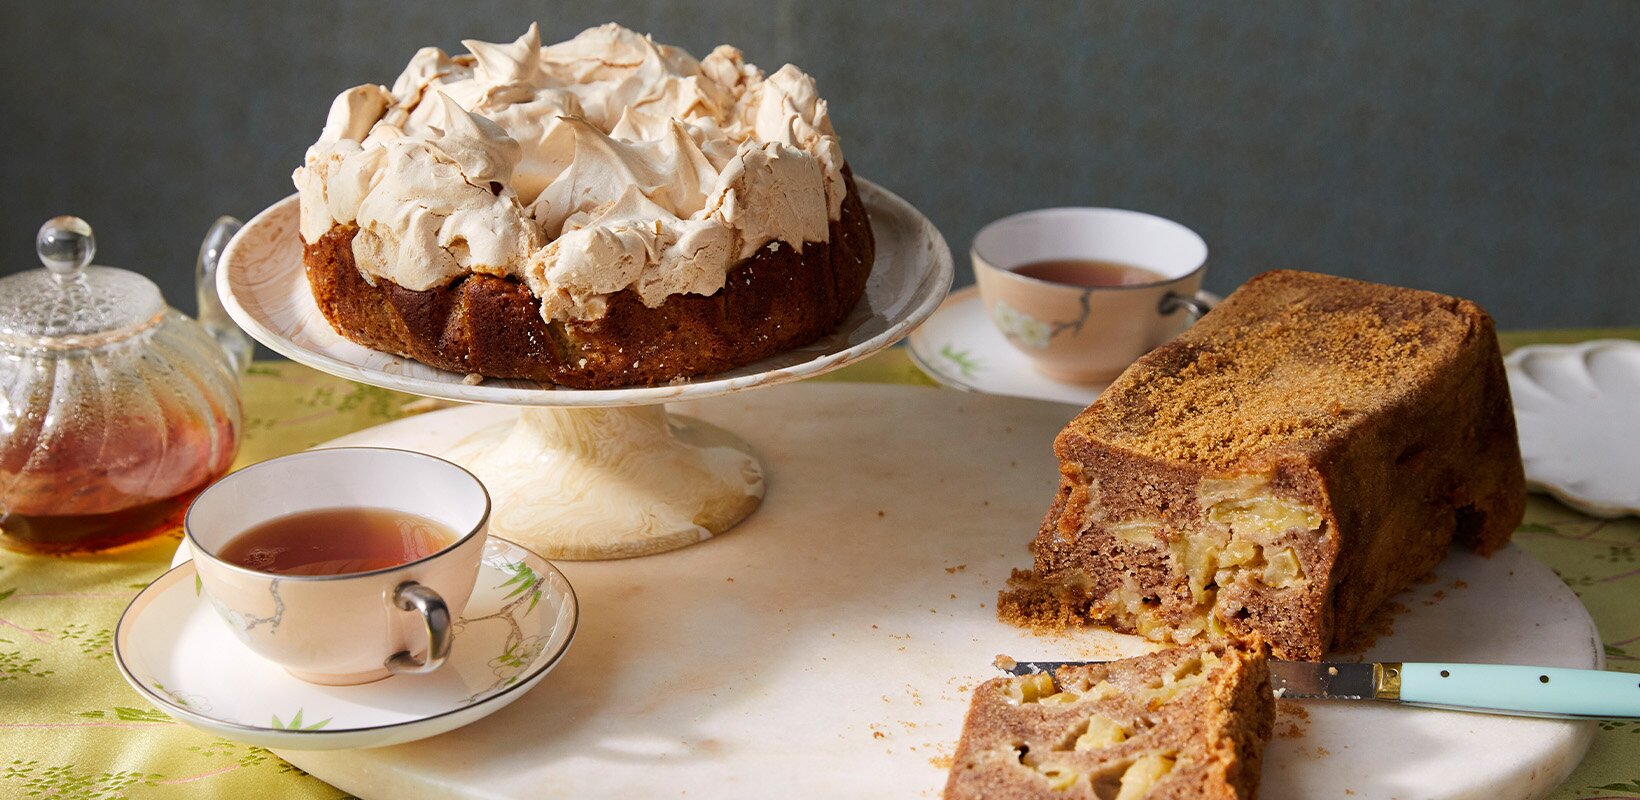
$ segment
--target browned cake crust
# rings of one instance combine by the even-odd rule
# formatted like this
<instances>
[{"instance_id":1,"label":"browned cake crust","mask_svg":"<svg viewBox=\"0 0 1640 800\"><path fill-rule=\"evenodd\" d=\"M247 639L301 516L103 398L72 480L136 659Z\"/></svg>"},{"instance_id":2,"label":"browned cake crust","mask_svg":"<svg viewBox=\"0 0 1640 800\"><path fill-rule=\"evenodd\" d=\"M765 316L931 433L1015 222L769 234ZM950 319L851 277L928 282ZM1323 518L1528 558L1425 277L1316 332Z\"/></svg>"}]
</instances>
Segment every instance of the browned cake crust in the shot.
<instances>
[{"instance_id":1,"label":"browned cake crust","mask_svg":"<svg viewBox=\"0 0 1640 800\"><path fill-rule=\"evenodd\" d=\"M1151 800L1246 800L1257 795L1264 746L1273 732L1274 704L1267 663L1257 647L1216 646L1179 648L1127 660L1060 669L1045 691L1026 684L1033 678L998 678L981 685L974 694L945 790L946 800L986 800L1147 798Z\"/></svg>"},{"instance_id":2,"label":"browned cake crust","mask_svg":"<svg viewBox=\"0 0 1640 800\"><path fill-rule=\"evenodd\" d=\"M605 316L591 321L546 322L540 315L540 301L520 282L483 274L469 274L441 288L414 292L382 278L371 286L354 265L351 243L356 227L336 224L318 241L304 245L304 262L315 300L325 317L340 334L361 345L402 355L446 370L502 378L521 378L578 388L648 385L730 369L812 342L836 328L860 300L874 259L874 241L868 217L846 165L843 171L848 190L839 219L830 224L830 242L805 242L800 253L788 243L763 248L728 271L724 288L711 295L679 294L650 309L631 288L610 296Z\"/></svg>"},{"instance_id":3,"label":"browned cake crust","mask_svg":"<svg viewBox=\"0 0 1640 800\"><path fill-rule=\"evenodd\" d=\"M1017 575L998 607L1004 619L1037 624L1094 620L1160 640L1187 641L1198 635L1263 636L1280 658L1314 660L1355 631L1382 602L1437 566L1454 537L1485 555L1503 546L1522 517L1525 495L1514 418L1493 324L1487 313L1465 299L1308 273L1280 271L1257 276L1180 337L1139 360L1059 435L1054 446L1063 472L1060 490L1033 545L1035 575Z\"/></svg>"}]
</instances>

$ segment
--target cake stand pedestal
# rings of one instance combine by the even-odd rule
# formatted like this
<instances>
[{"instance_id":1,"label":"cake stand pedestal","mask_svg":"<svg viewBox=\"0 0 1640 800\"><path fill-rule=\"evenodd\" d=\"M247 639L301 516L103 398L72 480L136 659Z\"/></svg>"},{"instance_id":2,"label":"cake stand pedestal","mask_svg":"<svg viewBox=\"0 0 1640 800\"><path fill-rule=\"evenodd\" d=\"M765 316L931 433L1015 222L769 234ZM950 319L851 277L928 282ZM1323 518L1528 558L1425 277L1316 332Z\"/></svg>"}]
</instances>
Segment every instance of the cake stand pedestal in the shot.
<instances>
[{"instance_id":1,"label":"cake stand pedestal","mask_svg":"<svg viewBox=\"0 0 1640 800\"><path fill-rule=\"evenodd\" d=\"M468 468L483 481L495 501L489 531L506 539L522 542L548 556L567 559L600 559L639 556L678 548L725 532L756 509L764 493L763 469L745 442L726 430L692 418L669 415L661 405L608 408L534 408L522 410L516 420L480 430L442 455Z\"/></svg>"},{"instance_id":2,"label":"cake stand pedestal","mask_svg":"<svg viewBox=\"0 0 1640 800\"><path fill-rule=\"evenodd\" d=\"M314 303L303 268L296 196L288 197L254 217L227 246L218 274L217 291L235 322L268 347L300 363L362 383L449 401L522 406L514 420L464 431L455 445L437 454L470 468L485 484L494 500L490 531L547 556L564 559L612 559L657 553L694 543L727 531L756 509L764 493L764 470L748 445L731 432L696 419L667 415L664 403L723 395L802 379L844 366L891 345L934 312L948 291L954 274L949 250L936 228L909 203L868 181L856 179L876 239L876 259L862 300L836 331L811 344L726 372L665 386L590 390L545 387L523 380L489 380L470 386L461 375L351 343L334 332Z\"/></svg>"}]
</instances>

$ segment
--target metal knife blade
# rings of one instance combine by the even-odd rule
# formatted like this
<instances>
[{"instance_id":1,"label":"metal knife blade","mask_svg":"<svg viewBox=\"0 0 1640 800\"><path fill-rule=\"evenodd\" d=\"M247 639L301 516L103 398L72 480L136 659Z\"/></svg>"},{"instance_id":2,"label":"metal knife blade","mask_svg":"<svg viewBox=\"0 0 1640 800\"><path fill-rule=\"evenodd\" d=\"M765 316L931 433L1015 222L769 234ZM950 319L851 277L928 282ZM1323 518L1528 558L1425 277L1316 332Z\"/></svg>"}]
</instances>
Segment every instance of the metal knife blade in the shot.
<instances>
[{"instance_id":1,"label":"metal knife blade","mask_svg":"<svg viewBox=\"0 0 1640 800\"><path fill-rule=\"evenodd\" d=\"M1269 660L1273 687L1278 697L1314 699L1360 700L1365 699L1398 699L1400 664L1304 662ZM1011 667L1004 663L997 665L1005 672L1020 676L1043 672L1051 673L1061 667L1082 665L1095 662L1060 661L1013 662Z\"/></svg>"},{"instance_id":2,"label":"metal knife blade","mask_svg":"<svg viewBox=\"0 0 1640 800\"><path fill-rule=\"evenodd\" d=\"M1640 719L1640 676L1622 672L1536 666L1434 662L1316 663L1270 660L1269 666L1276 695L1288 698L1391 701L1417 706L1475 712L1565 719ZM1000 657L995 666L1017 676L1098 662L1039 661L1019 662Z\"/></svg>"},{"instance_id":3,"label":"metal knife blade","mask_svg":"<svg viewBox=\"0 0 1640 800\"><path fill-rule=\"evenodd\" d=\"M1399 673L1395 667L1376 663L1319 663L1270 660L1269 664L1272 685L1277 697L1356 700L1367 699L1393 699L1396 695L1386 693L1388 678Z\"/></svg>"}]
</instances>

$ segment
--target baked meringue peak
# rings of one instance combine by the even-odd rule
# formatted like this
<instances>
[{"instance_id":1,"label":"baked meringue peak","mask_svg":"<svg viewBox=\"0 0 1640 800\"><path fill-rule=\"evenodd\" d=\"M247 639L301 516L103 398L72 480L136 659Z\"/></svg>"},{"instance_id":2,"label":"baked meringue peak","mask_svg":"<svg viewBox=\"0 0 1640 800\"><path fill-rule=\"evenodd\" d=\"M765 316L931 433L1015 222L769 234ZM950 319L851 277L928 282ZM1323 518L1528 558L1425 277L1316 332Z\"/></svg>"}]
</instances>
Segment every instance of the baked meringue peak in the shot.
<instances>
[{"instance_id":1,"label":"baked meringue peak","mask_svg":"<svg viewBox=\"0 0 1640 800\"><path fill-rule=\"evenodd\" d=\"M652 38L614 23L607 24L585 30L570 40L543 48L541 57L544 67L556 73L564 82L575 85L585 85L619 80L651 63L658 73L685 75L698 71L698 61L681 49L655 43Z\"/></svg>"},{"instance_id":2,"label":"baked meringue peak","mask_svg":"<svg viewBox=\"0 0 1640 800\"><path fill-rule=\"evenodd\" d=\"M464 40L468 54L452 56L432 46L418 51L391 86L356 86L335 99L319 139L293 177L301 197L301 235L312 243L335 225L355 225L354 258L367 279L386 278L414 291L436 288L471 271L519 279L540 299L544 319L592 319L604 314L608 294L630 289L651 307L675 293L715 293L737 263L777 240L801 250L805 242L826 241L846 193L843 155L813 78L790 64L767 76L732 46L718 46L704 60L613 23L585 30L569 41L542 47L538 24L510 43Z\"/></svg>"},{"instance_id":3,"label":"baked meringue peak","mask_svg":"<svg viewBox=\"0 0 1640 800\"><path fill-rule=\"evenodd\" d=\"M568 166L530 205L531 214L550 238L560 235L568 218L611 204L632 189L649 199L657 211L656 221L663 223L691 217L705 204L706 194L716 183L720 175L679 121L672 119L666 139L629 141L611 138L582 117L565 117L560 121L559 134L552 145L562 153L556 158Z\"/></svg>"},{"instance_id":4,"label":"baked meringue peak","mask_svg":"<svg viewBox=\"0 0 1640 800\"><path fill-rule=\"evenodd\" d=\"M522 148L502 127L489 119L466 110L444 92L436 92L438 113L434 130L439 149L457 164L467 182L498 195L506 189L514 168L522 159Z\"/></svg>"},{"instance_id":5,"label":"baked meringue peak","mask_svg":"<svg viewBox=\"0 0 1640 800\"><path fill-rule=\"evenodd\" d=\"M532 23L525 34L512 43L499 44L470 39L461 41L476 61L475 75L482 80L497 84L528 83L539 73L541 67L539 28L537 23Z\"/></svg>"},{"instance_id":6,"label":"baked meringue peak","mask_svg":"<svg viewBox=\"0 0 1640 800\"><path fill-rule=\"evenodd\" d=\"M395 101L386 88L378 85L366 84L349 89L338 95L333 102L318 143L326 143L344 140L361 141L366 137L370 129Z\"/></svg>"}]
</instances>

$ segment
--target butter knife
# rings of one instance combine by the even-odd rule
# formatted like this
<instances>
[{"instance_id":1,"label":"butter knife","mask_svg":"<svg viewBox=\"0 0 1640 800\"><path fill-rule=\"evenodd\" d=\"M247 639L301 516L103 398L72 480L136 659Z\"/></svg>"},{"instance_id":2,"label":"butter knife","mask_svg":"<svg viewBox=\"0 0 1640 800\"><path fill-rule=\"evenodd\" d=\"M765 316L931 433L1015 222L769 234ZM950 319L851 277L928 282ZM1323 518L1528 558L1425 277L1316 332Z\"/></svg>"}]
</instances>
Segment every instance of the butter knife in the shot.
<instances>
[{"instance_id":1,"label":"butter knife","mask_svg":"<svg viewBox=\"0 0 1640 800\"><path fill-rule=\"evenodd\" d=\"M1605 671L1511 665L1416 662L1350 663L1269 661L1272 683L1278 697L1337 700L1378 700L1412 705L1499 714L1557 718L1640 718L1640 674ZM1035 661L1017 663L1002 670L1018 676L1097 662Z\"/></svg>"}]
</instances>

